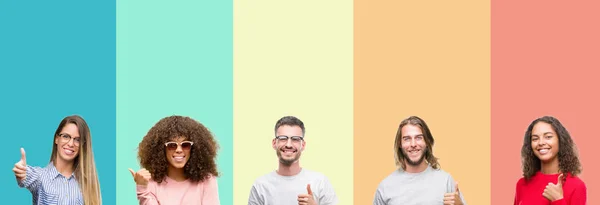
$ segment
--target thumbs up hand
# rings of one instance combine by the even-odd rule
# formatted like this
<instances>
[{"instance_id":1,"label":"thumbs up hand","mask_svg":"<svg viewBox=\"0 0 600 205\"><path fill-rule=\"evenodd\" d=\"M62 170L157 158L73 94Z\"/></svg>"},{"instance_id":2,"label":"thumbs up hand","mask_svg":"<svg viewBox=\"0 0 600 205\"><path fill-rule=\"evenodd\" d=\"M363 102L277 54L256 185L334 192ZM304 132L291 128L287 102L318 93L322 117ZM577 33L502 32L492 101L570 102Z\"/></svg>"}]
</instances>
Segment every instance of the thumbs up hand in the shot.
<instances>
[{"instance_id":1,"label":"thumbs up hand","mask_svg":"<svg viewBox=\"0 0 600 205\"><path fill-rule=\"evenodd\" d=\"M130 168L129 169L130 173L131 173L133 178L137 185L147 186L148 183L151 178L151 175L149 171L143 168L135 172Z\"/></svg>"},{"instance_id":2,"label":"thumbs up hand","mask_svg":"<svg viewBox=\"0 0 600 205\"><path fill-rule=\"evenodd\" d=\"M16 163L15 164L13 170L18 181L21 181L25 179L26 177L27 166L26 161L26 156L24 148L21 148L21 160Z\"/></svg>"},{"instance_id":3,"label":"thumbs up hand","mask_svg":"<svg viewBox=\"0 0 600 205\"><path fill-rule=\"evenodd\" d=\"M558 176L558 180L557 184L551 183L552 182L548 183L548 184L544 190L543 195L546 198L551 201L554 201L559 200L563 198L563 191L562 187L564 178L564 176L562 173Z\"/></svg>"},{"instance_id":4,"label":"thumbs up hand","mask_svg":"<svg viewBox=\"0 0 600 205\"><path fill-rule=\"evenodd\" d=\"M307 187L307 193L309 194L302 194L298 195L298 204L301 205L317 205L313 197L313 195L312 191L310 187L310 184L308 184Z\"/></svg>"},{"instance_id":5,"label":"thumbs up hand","mask_svg":"<svg viewBox=\"0 0 600 205\"><path fill-rule=\"evenodd\" d=\"M445 193L444 196L444 205L463 205L463 203L460 197L460 191L458 187L458 183L456 183L454 192L452 193Z\"/></svg>"}]
</instances>

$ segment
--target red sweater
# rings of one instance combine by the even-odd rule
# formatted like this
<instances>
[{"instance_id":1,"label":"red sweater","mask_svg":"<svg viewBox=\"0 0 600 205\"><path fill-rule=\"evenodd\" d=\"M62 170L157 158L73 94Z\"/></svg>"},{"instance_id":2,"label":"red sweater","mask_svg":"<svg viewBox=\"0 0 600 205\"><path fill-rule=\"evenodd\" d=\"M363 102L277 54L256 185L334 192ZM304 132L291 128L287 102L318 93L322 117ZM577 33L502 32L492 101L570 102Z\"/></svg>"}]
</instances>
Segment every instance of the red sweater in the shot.
<instances>
[{"instance_id":1,"label":"red sweater","mask_svg":"<svg viewBox=\"0 0 600 205\"><path fill-rule=\"evenodd\" d=\"M537 172L530 180L526 181L525 178L521 178L517 184L514 205L586 205L586 187L583 181L577 177L568 174L563 185L563 199L558 200L551 202L542 195L549 182L557 184L559 174L542 174L541 172Z\"/></svg>"}]
</instances>

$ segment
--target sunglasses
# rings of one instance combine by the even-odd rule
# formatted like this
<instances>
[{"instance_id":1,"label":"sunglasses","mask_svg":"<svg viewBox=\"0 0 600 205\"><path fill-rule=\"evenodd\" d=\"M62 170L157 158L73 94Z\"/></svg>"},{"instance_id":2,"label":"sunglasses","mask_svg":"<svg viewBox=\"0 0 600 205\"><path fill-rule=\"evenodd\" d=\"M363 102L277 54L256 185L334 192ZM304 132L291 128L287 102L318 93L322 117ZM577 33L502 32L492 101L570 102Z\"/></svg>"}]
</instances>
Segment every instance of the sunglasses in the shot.
<instances>
[{"instance_id":1,"label":"sunglasses","mask_svg":"<svg viewBox=\"0 0 600 205\"><path fill-rule=\"evenodd\" d=\"M165 143L165 147L166 146L168 150L172 151L177 149L179 145L182 149L188 151L186 150L190 150L193 144L193 142L189 141L185 141L181 142L169 142Z\"/></svg>"}]
</instances>

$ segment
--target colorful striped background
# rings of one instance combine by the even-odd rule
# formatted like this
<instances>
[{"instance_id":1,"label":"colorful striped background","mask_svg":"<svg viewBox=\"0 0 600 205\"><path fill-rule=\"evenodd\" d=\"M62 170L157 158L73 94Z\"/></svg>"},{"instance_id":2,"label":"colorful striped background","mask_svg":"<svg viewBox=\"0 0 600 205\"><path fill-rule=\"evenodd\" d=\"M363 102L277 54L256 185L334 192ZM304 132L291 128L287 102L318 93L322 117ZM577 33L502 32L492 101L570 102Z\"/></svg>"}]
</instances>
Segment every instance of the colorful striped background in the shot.
<instances>
[{"instance_id":1,"label":"colorful striped background","mask_svg":"<svg viewBox=\"0 0 600 205\"><path fill-rule=\"evenodd\" d=\"M71 1L53 2L0 1L0 100L1 127L6 136L14 136L1 152L0 165L1 196L14 204L31 203L27 190L17 188L11 168L19 159L19 147L28 147L28 162L43 166L50 151L44 139L65 115L80 114L88 117L95 141L94 147L105 204L136 204L135 187L127 168L140 169L136 158L137 144L153 124L163 117L175 114L194 117L211 129L221 146L218 158L221 204L246 204L251 185L256 178L276 169L277 158L270 145L275 121L284 115L294 115L305 121L307 146L301 161L302 167L323 173L329 177L342 204L371 204L378 183L394 170L393 142L399 121L411 115L419 115L427 121L436 140L434 151L444 169L456 179L469 204L511 204L516 182L520 177L520 149L525 129L532 120L543 115L554 115L564 123L577 143L584 170L581 176L588 188L588 204L600 204L600 199L591 195L600 191L599 165L593 163L593 146L600 142L595 136L595 118L600 115L598 96L600 57L599 1L556 2L503 0L483 1L470 0L425 2L366 0L342 1L228 1L202 2L187 0L164 2L131 0L101 3ZM29 138L23 142L16 136Z\"/></svg>"}]
</instances>

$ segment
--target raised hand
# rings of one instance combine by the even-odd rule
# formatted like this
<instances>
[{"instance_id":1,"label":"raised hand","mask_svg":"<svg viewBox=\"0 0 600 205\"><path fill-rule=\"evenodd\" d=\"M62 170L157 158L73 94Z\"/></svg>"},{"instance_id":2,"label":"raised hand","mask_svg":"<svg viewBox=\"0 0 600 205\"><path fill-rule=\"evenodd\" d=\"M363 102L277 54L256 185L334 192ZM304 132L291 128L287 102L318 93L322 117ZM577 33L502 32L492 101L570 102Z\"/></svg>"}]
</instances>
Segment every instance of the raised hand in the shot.
<instances>
[{"instance_id":1,"label":"raised hand","mask_svg":"<svg viewBox=\"0 0 600 205\"><path fill-rule=\"evenodd\" d=\"M307 193L309 194L302 194L298 195L298 204L301 205L317 205L317 204L314 200L312 191L310 187L310 184L308 184L307 187Z\"/></svg>"},{"instance_id":2,"label":"raised hand","mask_svg":"<svg viewBox=\"0 0 600 205\"><path fill-rule=\"evenodd\" d=\"M151 175L149 171L143 168L136 172L135 173L133 169L129 168L130 173L131 173L133 178L137 185L139 185L146 186L150 180L151 179Z\"/></svg>"},{"instance_id":3,"label":"raised hand","mask_svg":"<svg viewBox=\"0 0 600 205\"><path fill-rule=\"evenodd\" d=\"M450 193L445 193L444 195L444 199L443 204L446 205L463 205L463 203L460 197L460 191L458 187L458 183L456 183L454 192Z\"/></svg>"},{"instance_id":4,"label":"raised hand","mask_svg":"<svg viewBox=\"0 0 600 205\"><path fill-rule=\"evenodd\" d=\"M26 177L27 166L26 161L26 154L24 148L21 148L21 160L16 163L15 164L13 170L18 181L21 181L25 179Z\"/></svg>"},{"instance_id":5,"label":"raised hand","mask_svg":"<svg viewBox=\"0 0 600 205\"><path fill-rule=\"evenodd\" d=\"M543 196L548 199L548 200L553 201L559 200L563 198L563 190L562 188L564 177L562 173L558 176L558 180L557 184L551 183L550 181L546 187L543 193Z\"/></svg>"}]
</instances>

